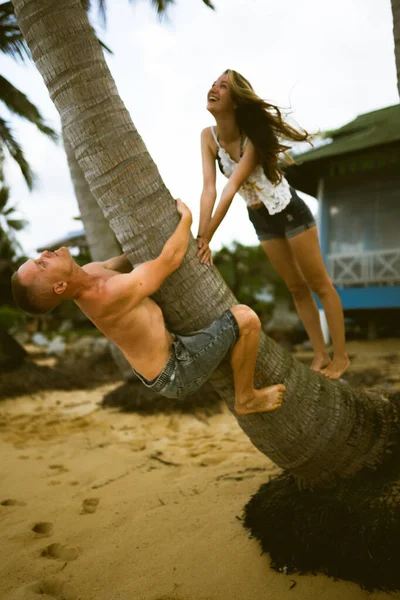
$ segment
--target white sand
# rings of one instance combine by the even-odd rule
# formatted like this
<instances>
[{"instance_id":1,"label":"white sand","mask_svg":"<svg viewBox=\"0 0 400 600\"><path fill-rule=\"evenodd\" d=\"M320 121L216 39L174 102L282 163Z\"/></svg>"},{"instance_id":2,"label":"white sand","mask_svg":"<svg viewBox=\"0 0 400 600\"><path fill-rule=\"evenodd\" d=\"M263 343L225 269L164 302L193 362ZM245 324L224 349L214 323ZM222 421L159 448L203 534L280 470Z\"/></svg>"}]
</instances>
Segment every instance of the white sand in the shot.
<instances>
[{"instance_id":1,"label":"white sand","mask_svg":"<svg viewBox=\"0 0 400 600\"><path fill-rule=\"evenodd\" d=\"M252 446L228 411L207 419L200 415L144 416L101 409L98 405L104 394L116 385L108 385L89 392L48 392L42 395L7 400L0 403L1 461L0 500L1 561L0 568L0 600L296 600L382 600L390 598L384 593L368 594L355 584L333 580L324 576L287 576L270 569L268 556L261 555L258 542L249 538L237 517L250 497L277 468ZM397 350L379 347L368 359L379 368L379 353ZM360 348L356 359L365 366L368 356L359 357ZM400 592L389 597L399 600Z\"/></svg>"}]
</instances>

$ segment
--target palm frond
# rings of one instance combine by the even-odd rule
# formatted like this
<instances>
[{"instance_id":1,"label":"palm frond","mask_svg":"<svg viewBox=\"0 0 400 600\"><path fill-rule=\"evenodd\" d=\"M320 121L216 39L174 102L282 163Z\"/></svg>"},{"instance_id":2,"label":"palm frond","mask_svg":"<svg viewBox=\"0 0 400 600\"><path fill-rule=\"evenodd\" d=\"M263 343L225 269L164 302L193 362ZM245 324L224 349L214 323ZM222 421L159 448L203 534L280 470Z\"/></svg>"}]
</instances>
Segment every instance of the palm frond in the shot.
<instances>
[{"instance_id":1,"label":"palm frond","mask_svg":"<svg viewBox=\"0 0 400 600\"><path fill-rule=\"evenodd\" d=\"M7 224L10 229L14 231L20 231L27 225L27 221L26 221L22 219L7 219ZM12 209L13 211L14 213L14 209Z\"/></svg>"},{"instance_id":2,"label":"palm frond","mask_svg":"<svg viewBox=\"0 0 400 600\"><path fill-rule=\"evenodd\" d=\"M32 190L34 185L35 176L29 164L25 158L22 148L13 135L11 129L6 121L0 118L0 144L7 149L11 157L15 160L19 167L29 189Z\"/></svg>"},{"instance_id":3,"label":"palm frond","mask_svg":"<svg viewBox=\"0 0 400 600\"><path fill-rule=\"evenodd\" d=\"M42 116L38 109L34 104L30 102L26 95L24 94L14 86L5 78L0 75L0 99L7 107L11 112L27 120L34 125L43 133L49 137L54 141L58 141L58 135L54 130L45 124Z\"/></svg>"},{"instance_id":4,"label":"palm frond","mask_svg":"<svg viewBox=\"0 0 400 600\"><path fill-rule=\"evenodd\" d=\"M24 219L16 218L9 218L9 215L15 215L16 211L15 207L11 206L7 206L9 199L9 188L6 186L0 186L0 258L6 258L13 259L18 251L22 249L15 233L21 230L28 224Z\"/></svg>"},{"instance_id":5,"label":"palm frond","mask_svg":"<svg viewBox=\"0 0 400 600\"><path fill-rule=\"evenodd\" d=\"M100 44L100 45L108 54L112 55L114 54L112 50L103 42L96 36L97 38Z\"/></svg>"},{"instance_id":6,"label":"palm frond","mask_svg":"<svg viewBox=\"0 0 400 600\"><path fill-rule=\"evenodd\" d=\"M5 180L4 175L4 170L3 168L5 160L4 150L0 142L0 184L4 184Z\"/></svg>"},{"instance_id":7,"label":"palm frond","mask_svg":"<svg viewBox=\"0 0 400 600\"><path fill-rule=\"evenodd\" d=\"M9 189L8 187L4 185L0 187L0 213L2 213L9 199Z\"/></svg>"},{"instance_id":8,"label":"palm frond","mask_svg":"<svg viewBox=\"0 0 400 600\"><path fill-rule=\"evenodd\" d=\"M30 53L27 45L20 31L18 23L14 12L14 8L12 2L8 1L0 4L0 52L8 55L17 60L25 61L26 59L30 58Z\"/></svg>"},{"instance_id":9,"label":"palm frond","mask_svg":"<svg viewBox=\"0 0 400 600\"><path fill-rule=\"evenodd\" d=\"M152 5L157 13L161 20L166 14L169 6L175 4L175 0L150 0ZM211 0L201 0L205 5L214 11L215 8ZM104 3L106 0L99 0L99 2ZM136 0L130 0L132 2Z\"/></svg>"}]
</instances>

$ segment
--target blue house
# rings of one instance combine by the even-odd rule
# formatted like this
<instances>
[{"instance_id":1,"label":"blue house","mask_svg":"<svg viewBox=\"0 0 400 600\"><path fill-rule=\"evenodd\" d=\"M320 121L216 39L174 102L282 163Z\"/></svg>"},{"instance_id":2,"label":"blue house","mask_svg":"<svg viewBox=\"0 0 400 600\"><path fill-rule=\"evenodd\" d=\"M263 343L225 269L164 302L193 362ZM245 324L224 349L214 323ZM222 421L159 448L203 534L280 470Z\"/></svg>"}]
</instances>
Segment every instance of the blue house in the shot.
<instances>
[{"instance_id":1,"label":"blue house","mask_svg":"<svg viewBox=\"0 0 400 600\"><path fill-rule=\"evenodd\" d=\"M292 186L317 198L319 202L318 221L320 241L325 263L347 313L380 309L400 309L400 104L362 115L334 132L327 132L328 140L317 148L293 156L295 163L287 168L286 176Z\"/></svg>"}]
</instances>

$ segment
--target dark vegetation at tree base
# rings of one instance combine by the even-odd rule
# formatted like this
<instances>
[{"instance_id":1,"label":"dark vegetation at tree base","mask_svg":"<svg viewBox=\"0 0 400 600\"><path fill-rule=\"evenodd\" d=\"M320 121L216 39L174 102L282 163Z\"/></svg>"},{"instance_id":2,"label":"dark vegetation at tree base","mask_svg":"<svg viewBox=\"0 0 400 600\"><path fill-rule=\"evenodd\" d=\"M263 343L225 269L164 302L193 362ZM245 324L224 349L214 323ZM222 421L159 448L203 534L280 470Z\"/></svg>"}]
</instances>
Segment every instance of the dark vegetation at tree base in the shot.
<instances>
[{"instance_id":1,"label":"dark vegetation at tree base","mask_svg":"<svg viewBox=\"0 0 400 600\"><path fill-rule=\"evenodd\" d=\"M143 414L154 414L164 412L172 412L191 413L196 412L197 409L207 416L218 413L222 411L222 403L218 394L214 391L209 383L204 384L197 392L186 397L180 400L163 397L153 392L147 388L138 380L133 380L125 383L116 389L105 395L102 404L103 407L118 408L122 411L127 412L139 412Z\"/></svg>"},{"instance_id":2,"label":"dark vegetation at tree base","mask_svg":"<svg viewBox=\"0 0 400 600\"><path fill-rule=\"evenodd\" d=\"M0 372L20 366L25 360L27 356L27 352L16 340L0 327Z\"/></svg>"},{"instance_id":3,"label":"dark vegetation at tree base","mask_svg":"<svg viewBox=\"0 0 400 600\"><path fill-rule=\"evenodd\" d=\"M395 445L385 461L376 471L364 470L350 480L339 481L333 489L300 490L292 475L284 473L264 484L246 505L244 513L244 526L250 530L251 535L259 540L263 552L270 554L272 568L285 573L309 573L322 572L331 577L353 581L370 591L377 590L392 591L400 589L400 570L398 564L400 553L400 444ZM392 402L400 403L400 391L390 396Z\"/></svg>"},{"instance_id":4,"label":"dark vegetation at tree base","mask_svg":"<svg viewBox=\"0 0 400 600\"><path fill-rule=\"evenodd\" d=\"M0 373L0 400L25 395L30 395L48 390L62 390L91 389L102 384L120 380L120 375L115 365L111 359L109 353L105 353L101 358L82 358L73 363L64 363L60 361L56 367L39 365L30 360L26 360L20 367Z\"/></svg>"},{"instance_id":5,"label":"dark vegetation at tree base","mask_svg":"<svg viewBox=\"0 0 400 600\"><path fill-rule=\"evenodd\" d=\"M28 358L20 365L15 368L4 370L0 369L0 400L52 390L63 390L92 389L102 384L121 381L121 375L108 350L102 354L87 358L81 357L62 357L54 367L41 365ZM127 382L122 382L120 386L105 395L102 402L103 408L117 408L125 412L137 412L149 414L164 412L176 412L189 413L194 412L198 409L206 416L221 412L222 408L221 399L213 390L210 384L206 383L200 390L182 400L176 400L163 397L146 388L139 380L133 379ZM36 360L41 357L36 353Z\"/></svg>"}]
</instances>

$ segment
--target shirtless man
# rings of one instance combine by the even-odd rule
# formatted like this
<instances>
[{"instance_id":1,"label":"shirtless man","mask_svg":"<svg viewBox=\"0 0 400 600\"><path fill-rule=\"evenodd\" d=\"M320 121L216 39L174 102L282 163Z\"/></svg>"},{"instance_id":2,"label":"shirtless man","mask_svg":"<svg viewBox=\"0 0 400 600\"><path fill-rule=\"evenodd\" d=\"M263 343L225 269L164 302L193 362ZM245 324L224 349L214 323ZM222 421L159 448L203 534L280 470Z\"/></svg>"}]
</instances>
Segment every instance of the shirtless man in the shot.
<instances>
[{"instance_id":1,"label":"shirtless man","mask_svg":"<svg viewBox=\"0 0 400 600\"><path fill-rule=\"evenodd\" d=\"M162 284L167 277L180 266L188 247L192 217L190 210L182 201L177 200L177 210L181 218L176 230L167 241L158 257L133 269L125 254L101 263L90 263L81 268L76 264L67 248L63 247L54 252L44 251L38 259L26 261L12 277L12 289L15 302L22 309L31 314L43 314L53 309L63 300L72 299L101 332L119 347L141 381L148 387L166 397L181 398L201 387L230 351L235 390L235 410L238 415L275 410L280 407L285 386L280 384L258 390L254 390L254 373L259 344L260 322L257 316L248 306L235 305L205 329L182 336L173 334L166 329L161 309L150 297Z\"/></svg>"}]
</instances>

